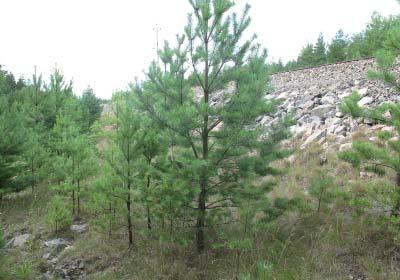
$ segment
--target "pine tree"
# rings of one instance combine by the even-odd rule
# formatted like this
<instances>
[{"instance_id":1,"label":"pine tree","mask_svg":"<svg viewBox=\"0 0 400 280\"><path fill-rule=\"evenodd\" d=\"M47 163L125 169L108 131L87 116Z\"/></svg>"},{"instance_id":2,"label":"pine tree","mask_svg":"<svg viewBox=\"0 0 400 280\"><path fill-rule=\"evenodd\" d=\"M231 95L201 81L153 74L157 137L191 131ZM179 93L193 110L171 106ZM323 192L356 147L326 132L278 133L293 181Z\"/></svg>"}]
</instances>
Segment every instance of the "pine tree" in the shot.
<instances>
[{"instance_id":1,"label":"pine tree","mask_svg":"<svg viewBox=\"0 0 400 280\"><path fill-rule=\"evenodd\" d=\"M88 207L95 215L94 222L103 229L108 229L108 234L111 238L114 226L117 222L117 212L119 213L125 206L120 202L122 201L117 192L122 184L121 180L115 173L113 167L113 157L114 149L108 148L106 154L99 157L103 160L106 156L111 161L111 165L105 161L101 164L101 174L89 187L90 196L89 197Z\"/></svg>"},{"instance_id":2,"label":"pine tree","mask_svg":"<svg viewBox=\"0 0 400 280\"><path fill-rule=\"evenodd\" d=\"M109 149L113 149L113 153L106 153L106 160L113 171L113 176L117 177L120 184L116 186L108 186L113 189L112 195L122 200L126 207L126 218L129 246L133 246L133 224L132 220L133 196L134 194L138 195L139 189L139 175L143 176L138 167L138 162L141 157L143 140L142 139L143 135L140 130L140 119L138 114L134 107L132 94L125 92L120 92L113 95L113 105L115 109L114 113L115 115L111 133L109 135L110 138Z\"/></svg>"},{"instance_id":3,"label":"pine tree","mask_svg":"<svg viewBox=\"0 0 400 280\"><path fill-rule=\"evenodd\" d=\"M84 181L92 176L95 172L97 168L97 165L92 153L91 143L85 134L80 134L79 136L72 140L70 154L72 158L74 164L72 173L73 183L76 183L73 187L73 191L76 192L76 212L79 216L81 209L82 204L81 202L81 198L85 190L85 186Z\"/></svg>"},{"instance_id":4,"label":"pine tree","mask_svg":"<svg viewBox=\"0 0 400 280\"><path fill-rule=\"evenodd\" d=\"M228 0L201 1L189 1L194 12L189 17L184 36L177 36L177 46L173 48L166 47L161 53L160 57L164 57L162 68L154 62L150 67L147 73L148 80L134 88L140 100L140 109L145 111L156 125L174 133L176 147L170 160L172 166L169 172L175 179L170 186L171 191L178 187L177 192L185 195L179 204L196 218L196 245L199 252L205 249L205 226L214 219L218 220L221 213L230 214L232 208L239 207L245 199L260 199L266 191L266 186L255 185L253 180L259 175L275 174L276 170L269 166L270 162L286 155L278 150L278 143L289 135L284 123L277 123L268 133L262 128L255 125L255 119L261 115L272 115L275 111L277 101L265 101L264 96L268 86L268 67L266 61L266 52L254 43L254 36L247 40L241 39L250 22L248 5L241 16L230 12L234 4Z\"/></svg>"},{"instance_id":5,"label":"pine tree","mask_svg":"<svg viewBox=\"0 0 400 280\"><path fill-rule=\"evenodd\" d=\"M83 131L88 132L92 124L100 117L101 111L101 103L100 101L95 95L92 88L88 87L83 93L79 100L82 112L82 121Z\"/></svg>"},{"instance_id":6,"label":"pine tree","mask_svg":"<svg viewBox=\"0 0 400 280\"><path fill-rule=\"evenodd\" d=\"M271 74L281 72L285 70L285 66L282 61L283 60L279 59L278 62L275 62L271 63L269 67L270 67L270 72Z\"/></svg>"},{"instance_id":7,"label":"pine tree","mask_svg":"<svg viewBox=\"0 0 400 280\"><path fill-rule=\"evenodd\" d=\"M63 197L56 195L51 198L47 205L47 213L45 217L45 222L51 227L53 227L56 232L60 229L64 228L72 223L69 207L69 206L65 201Z\"/></svg>"},{"instance_id":8,"label":"pine tree","mask_svg":"<svg viewBox=\"0 0 400 280\"><path fill-rule=\"evenodd\" d=\"M25 117L26 132L27 136L23 148L23 159L25 160L26 170L24 177L26 181L31 188L33 193L36 185L45 178L44 170L47 162L48 156L46 148L48 133L44 126L44 119L41 106L42 106L44 99L44 95L42 89L42 79L41 75L38 76L35 68L35 72L32 78L32 84L26 87L18 93L24 96L25 100L18 100L22 105L23 114Z\"/></svg>"},{"instance_id":9,"label":"pine tree","mask_svg":"<svg viewBox=\"0 0 400 280\"><path fill-rule=\"evenodd\" d=\"M332 178L328 176L324 175L320 175L319 177L313 178L310 185L309 190L310 195L317 199L318 203L317 210L318 216L319 214L321 209L322 203L328 203L332 201L334 197L333 186L334 186L334 182Z\"/></svg>"},{"instance_id":10,"label":"pine tree","mask_svg":"<svg viewBox=\"0 0 400 280\"><path fill-rule=\"evenodd\" d=\"M77 120L80 119L80 112L76 110L76 102L72 102L68 105L62 105L66 107L57 117L56 122L52 131L52 148L55 154L53 161L53 172L60 186L61 190L71 193L72 205L72 214L79 214L80 208L81 184L81 180L91 175L95 166L91 160L90 152L90 145L86 136L80 133L81 129ZM60 185L61 181L65 184Z\"/></svg>"},{"instance_id":11,"label":"pine tree","mask_svg":"<svg viewBox=\"0 0 400 280\"><path fill-rule=\"evenodd\" d=\"M307 67L315 65L314 47L313 44L308 44L304 47L303 47L298 57L297 62L298 66L301 67Z\"/></svg>"},{"instance_id":12,"label":"pine tree","mask_svg":"<svg viewBox=\"0 0 400 280\"><path fill-rule=\"evenodd\" d=\"M58 69L54 69L54 70L50 77L50 83L47 85L45 85L45 97L42 106L43 113L46 118L45 121L45 128L50 129L54 126L57 116L61 111L64 107L65 103L70 99L74 97L72 89L72 82L67 83L64 78L62 72Z\"/></svg>"},{"instance_id":13,"label":"pine tree","mask_svg":"<svg viewBox=\"0 0 400 280\"><path fill-rule=\"evenodd\" d=\"M342 30L339 30L334 37L328 47L327 54L327 59L328 63L333 63L343 61L346 59L347 55L347 49L348 41L347 37Z\"/></svg>"},{"instance_id":14,"label":"pine tree","mask_svg":"<svg viewBox=\"0 0 400 280\"><path fill-rule=\"evenodd\" d=\"M320 34L315 45L314 46L313 54L314 58L314 65L319 65L326 64L327 60L326 49L326 45L322 33L320 33Z\"/></svg>"},{"instance_id":15,"label":"pine tree","mask_svg":"<svg viewBox=\"0 0 400 280\"><path fill-rule=\"evenodd\" d=\"M10 104L9 97L0 95L0 174L0 200L4 193L22 190L24 186L19 183L20 176L19 175L23 168L22 160L24 141L26 134L24 127L24 118L20 111L12 104Z\"/></svg>"},{"instance_id":16,"label":"pine tree","mask_svg":"<svg viewBox=\"0 0 400 280\"><path fill-rule=\"evenodd\" d=\"M48 156L44 148L40 142L40 134L33 129L29 129L27 132L27 137L24 143L23 151L23 157L25 161L26 166L25 179L27 184L31 187L32 193L34 193L35 186L44 179L45 174L44 173Z\"/></svg>"},{"instance_id":17,"label":"pine tree","mask_svg":"<svg viewBox=\"0 0 400 280\"><path fill-rule=\"evenodd\" d=\"M167 144L166 140L167 136L152 127L152 123L142 117L141 122L142 135L139 137L142 141L142 152L143 158L142 163L139 167L141 171L145 176L143 176L145 182L142 183L142 198L146 209L147 223L148 230L152 230L152 208L154 205L154 190L162 181L162 176L160 170L164 164L166 152Z\"/></svg>"}]
</instances>

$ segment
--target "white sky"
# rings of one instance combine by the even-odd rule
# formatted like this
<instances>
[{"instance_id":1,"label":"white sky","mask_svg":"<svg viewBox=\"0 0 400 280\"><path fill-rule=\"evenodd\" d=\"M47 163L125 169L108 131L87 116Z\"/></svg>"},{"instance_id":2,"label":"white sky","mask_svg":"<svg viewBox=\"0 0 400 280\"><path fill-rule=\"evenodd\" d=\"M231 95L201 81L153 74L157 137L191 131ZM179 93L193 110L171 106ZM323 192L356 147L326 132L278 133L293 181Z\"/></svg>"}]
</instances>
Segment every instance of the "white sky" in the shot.
<instances>
[{"instance_id":1,"label":"white sky","mask_svg":"<svg viewBox=\"0 0 400 280\"><path fill-rule=\"evenodd\" d=\"M89 85L93 87L97 96L108 99L116 89L123 89L137 76L142 77L143 71L156 55L155 49L156 43L154 28L157 23L160 27L160 43L165 39L174 40L176 34L182 32L190 9L187 0L28 0L0 0L0 24L1 28L0 63L15 74L31 78L35 64L46 80L51 70L56 65L62 70L68 79L73 79L75 91L78 95ZM280 57L285 61L295 58L302 46L309 42L314 43L320 31L325 35L325 39L330 39L340 27L348 34L361 31L375 10L384 15L400 13L400 7L395 0L235 0L240 8L247 2L252 6L250 13L252 18L251 31L259 35L258 41L269 50L270 59L276 60Z\"/></svg>"}]
</instances>

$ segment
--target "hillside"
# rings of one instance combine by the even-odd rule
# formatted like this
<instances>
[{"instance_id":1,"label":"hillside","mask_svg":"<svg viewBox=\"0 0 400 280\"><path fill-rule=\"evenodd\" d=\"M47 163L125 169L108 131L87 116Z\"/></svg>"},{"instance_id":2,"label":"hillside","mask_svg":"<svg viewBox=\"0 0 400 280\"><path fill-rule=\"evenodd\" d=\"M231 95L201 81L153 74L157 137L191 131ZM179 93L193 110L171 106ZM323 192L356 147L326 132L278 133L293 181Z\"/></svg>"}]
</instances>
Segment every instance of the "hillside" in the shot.
<instances>
[{"instance_id":1,"label":"hillside","mask_svg":"<svg viewBox=\"0 0 400 280\"><path fill-rule=\"evenodd\" d=\"M48 229L42 218L47 213L42 202L48 200L52 193L44 183L39 187L33 198L29 191L3 198L0 211L5 233L7 262L3 263L3 269L9 266L13 277L21 278L28 274L27 279L63 279L205 279L233 279L235 274L248 270L260 269L260 259L275 264L263 272L264 278L257 279L280 279L398 279L398 247L390 242L390 233L382 230L378 225L365 227L369 224L385 220L387 208L383 205L375 205L373 211L365 211L364 206L353 203L367 199L370 186L388 183L363 171L358 175L335 157L337 149L343 149L355 137L368 139L376 129L385 129L385 126L375 125L365 120L356 120L343 116L337 108L343 95L347 96L351 91L358 90L364 92L363 97L380 96L368 105L374 106L393 97L389 88L365 78L366 73L373 64L373 60L363 60L272 75L273 97L285 99L276 115L287 113L292 108L300 108L296 116L298 123L294 128L295 138L291 141L297 150L289 160L292 168L279 179L281 184L270 196L288 197L300 197L313 204L314 199L308 193L309 184L318 173L325 172L337 178L342 192L346 189L350 198L338 196L333 204L327 203L318 214L313 211L307 214L293 211L279 218L266 232L257 235L256 240L260 251L244 250L239 260L235 249L222 250L216 249L199 258L191 253L187 247L154 239L145 234L135 237L136 248L132 252L125 247L124 228L114 229L111 235L99 228L94 215L87 211L66 230L55 232ZM106 103L102 118L107 117L111 109ZM136 227L144 227L144 221L136 220ZM337 127L344 127L339 132L331 125L336 122ZM265 116L259 123L268 126ZM322 131L325 135L310 140ZM288 160L283 160L280 165L287 166ZM221 226L230 231L232 225ZM177 230L181 227L176 225L171 230ZM3 274L4 279L12 279ZM309 106L301 106L308 102ZM352 213L356 209L359 214Z\"/></svg>"},{"instance_id":2,"label":"hillside","mask_svg":"<svg viewBox=\"0 0 400 280\"><path fill-rule=\"evenodd\" d=\"M251 22L249 5L245 5L239 15L232 0L190 0L187 24L173 42L166 41L161 48L158 43L160 28L156 26L156 55L145 71L142 79L136 78L122 89L113 92L110 100L100 99L89 86L80 95L72 82L57 67L45 78L36 69L30 79L16 76L0 66L0 280L57 279L83 280L120 279L255 280L326 279L391 280L400 279L400 67L400 22L398 17L381 18L374 14L372 23L362 32L351 37L351 43L340 30L327 49L321 34L316 45L308 44L294 65L305 68L277 73L278 65L269 63L268 52L259 42L256 35L246 34ZM122 61L116 68L100 70L105 74L123 69ZM372 51L376 57L342 62L348 57L371 57ZM116 82L109 78L98 83Z\"/></svg>"}]
</instances>

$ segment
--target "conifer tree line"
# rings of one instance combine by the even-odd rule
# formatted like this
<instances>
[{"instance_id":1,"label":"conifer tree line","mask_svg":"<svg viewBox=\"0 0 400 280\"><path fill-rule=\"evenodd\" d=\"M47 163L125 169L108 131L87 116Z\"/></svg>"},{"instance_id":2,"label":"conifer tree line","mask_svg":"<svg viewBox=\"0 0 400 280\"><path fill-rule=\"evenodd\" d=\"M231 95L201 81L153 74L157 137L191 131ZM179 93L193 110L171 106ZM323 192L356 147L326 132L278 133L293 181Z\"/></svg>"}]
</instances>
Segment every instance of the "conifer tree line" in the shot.
<instances>
[{"instance_id":1,"label":"conifer tree line","mask_svg":"<svg viewBox=\"0 0 400 280\"><path fill-rule=\"evenodd\" d=\"M370 22L363 31L350 36L345 34L343 30L339 30L331 40L330 42L325 41L323 34L320 34L315 43L308 43L302 48L296 60L289 61L285 64L280 60L270 63L271 73L279 72L303 68L327 64L363 58L375 57L376 52L384 47L384 42L390 31L393 27L399 24L399 16L392 16L384 17L374 12Z\"/></svg>"},{"instance_id":2,"label":"conifer tree line","mask_svg":"<svg viewBox=\"0 0 400 280\"><path fill-rule=\"evenodd\" d=\"M0 140L0 199L4 194L22 190L28 187L34 192L36 185L46 179L62 180L63 166L56 166L57 158L63 155L68 150L78 149L78 143L68 142L67 137L71 137L88 135L90 125L99 117L101 110L101 101L95 97L93 91L89 88L78 98L72 93L72 84L65 81L64 77L58 69L54 70L47 83L43 80L42 76L35 73L30 81L19 78L16 82L13 74L0 68L0 132L2 136ZM63 129L68 126L69 132ZM67 144L75 147L68 148Z\"/></svg>"},{"instance_id":3,"label":"conifer tree line","mask_svg":"<svg viewBox=\"0 0 400 280\"><path fill-rule=\"evenodd\" d=\"M233 12L234 2L230 0L189 0L192 9L186 25L174 42L166 42L146 71L144 79L130 84L129 90L116 92L109 101L104 102L95 96L90 87L80 97L74 96L72 84L56 68L47 82L36 72L30 80L16 79L10 72L0 69L0 181L0 199L9 193L29 189L34 195L39 185L44 187L52 194L47 206L46 223L56 232L70 225L73 219L80 218L90 219L91 224L111 236L124 232L129 247L134 248L136 239L143 236L186 245L193 244L193 248L200 253L211 247L248 248L254 236L288 210L304 207L302 199L272 197L268 196L284 172L274 163L292 154L281 143L291 137L289 128L294 124L290 115L276 115L280 100L264 98L269 91L271 66L267 61L267 53L247 31L251 21L249 16L250 6L246 6L240 14ZM312 61L315 65L369 55L377 49L381 50L378 54L379 71L371 73L372 78L383 80L400 90L398 80L391 70L399 51L400 23L396 17L386 19L376 15L371 24L360 36L358 47L354 47L356 35L349 41L341 31L327 47L322 34L315 45L306 45L295 64L305 67ZM370 118L394 127L394 131L379 134L383 144L376 146L370 143L355 142L352 149L339 154L340 158L351 163L355 167L373 171L382 175L387 168L397 173L396 185L400 185L399 144L398 136L400 110L398 104L385 104L374 110L361 109L357 104L359 97L355 94L346 99L343 105L343 111L356 117ZM311 183L310 194L318 200L317 212L319 216L322 203L332 201L334 193L328 189L334 184L332 177L322 176ZM241 235L229 238L217 227L238 222ZM276 119L272 126L267 128L256 124L263 115ZM107 114L101 114L103 102L109 108ZM399 208L400 199L395 198L393 206ZM381 27L388 28L383 32L374 32ZM378 43L378 35L386 38Z\"/></svg>"}]
</instances>

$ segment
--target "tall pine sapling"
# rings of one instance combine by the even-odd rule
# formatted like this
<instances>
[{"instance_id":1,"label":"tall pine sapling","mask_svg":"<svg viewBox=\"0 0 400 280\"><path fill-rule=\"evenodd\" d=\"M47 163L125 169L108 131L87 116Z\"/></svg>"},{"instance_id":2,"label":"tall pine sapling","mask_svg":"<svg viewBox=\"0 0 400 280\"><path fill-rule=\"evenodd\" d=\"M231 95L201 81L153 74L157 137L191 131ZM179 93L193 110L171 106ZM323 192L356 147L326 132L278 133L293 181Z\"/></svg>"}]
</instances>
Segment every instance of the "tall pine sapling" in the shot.
<instances>
[{"instance_id":1,"label":"tall pine sapling","mask_svg":"<svg viewBox=\"0 0 400 280\"><path fill-rule=\"evenodd\" d=\"M132 221L133 195L137 189L138 175L141 175L138 169L138 161L141 157L142 147L142 134L140 130L140 119L138 114L133 105L134 100L131 93L122 92L113 95L113 104L115 107L115 121L112 132L110 135L110 145L115 146L115 153L110 154L106 159L108 163L113 169L114 174L120 178L121 184L114 189L116 196L123 200L126 206L126 219L128 235L129 246L133 246L133 223Z\"/></svg>"},{"instance_id":2,"label":"tall pine sapling","mask_svg":"<svg viewBox=\"0 0 400 280\"><path fill-rule=\"evenodd\" d=\"M141 124L143 136L141 137L142 143L142 153L143 159L140 168L145 175L144 178L145 182L143 185L142 195L146 210L147 222L148 231L152 229L152 213L151 209L154 204L154 188L161 183L160 176L159 165L162 165L165 159L166 155L167 142L165 140L166 136L152 127L152 122L143 118L142 117Z\"/></svg>"},{"instance_id":3,"label":"tall pine sapling","mask_svg":"<svg viewBox=\"0 0 400 280\"><path fill-rule=\"evenodd\" d=\"M314 61L315 65L319 65L326 64L327 62L326 48L326 44L323 37L322 33L321 33L318 38L316 43L314 46L313 54L314 56Z\"/></svg>"},{"instance_id":4,"label":"tall pine sapling","mask_svg":"<svg viewBox=\"0 0 400 280\"><path fill-rule=\"evenodd\" d=\"M285 122L276 123L268 133L262 128L255 125L256 118L263 115L272 115L276 110L276 101L266 101L264 97L268 87L268 68L266 62L267 53L259 45L254 43L254 36L245 41L243 36L250 23L248 5L241 16L230 12L235 3L228 0L189 1L194 12L189 16L184 36L177 36L177 46L171 49L166 47L160 54L166 58L162 66L153 63L147 73L148 80L135 88L141 102L140 107L159 126L174 133L177 146L171 159L171 170L179 180L185 180L187 201L184 208L192 209L196 222L196 248L201 253L205 247L205 232L206 222L211 223L209 218L222 211L230 214L232 209L241 205L241 198L250 192L257 192L257 198L262 197L263 189L253 183L258 175L276 174L276 170L269 166L269 163L287 154L279 151L278 143L288 136Z\"/></svg>"},{"instance_id":5,"label":"tall pine sapling","mask_svg":"<svg viewBox=\"0 0 400 280\"><path fill-rule=\"evenodd\" d=\"M317 210L316 210L319 216L319 214L321 209L322 203L327 203L331 202L335 195L332 188L334 186L334 182L332 178L325 175L320 176L312 179L309 189L309 191L310 195L317 199Z\"/></svg>"}]
</instances>

